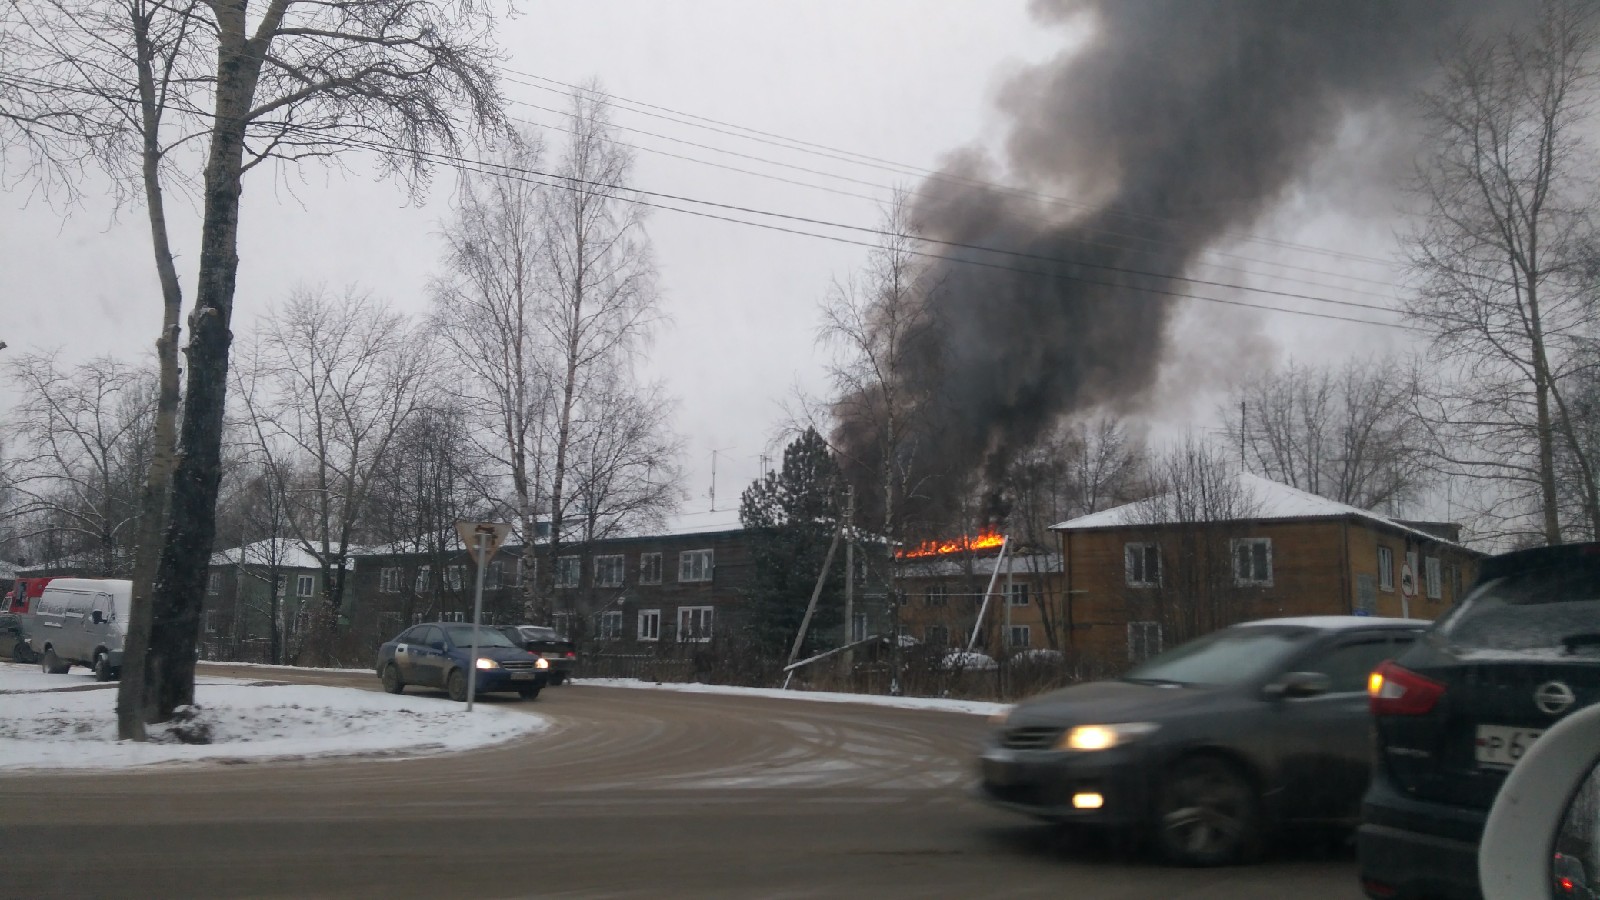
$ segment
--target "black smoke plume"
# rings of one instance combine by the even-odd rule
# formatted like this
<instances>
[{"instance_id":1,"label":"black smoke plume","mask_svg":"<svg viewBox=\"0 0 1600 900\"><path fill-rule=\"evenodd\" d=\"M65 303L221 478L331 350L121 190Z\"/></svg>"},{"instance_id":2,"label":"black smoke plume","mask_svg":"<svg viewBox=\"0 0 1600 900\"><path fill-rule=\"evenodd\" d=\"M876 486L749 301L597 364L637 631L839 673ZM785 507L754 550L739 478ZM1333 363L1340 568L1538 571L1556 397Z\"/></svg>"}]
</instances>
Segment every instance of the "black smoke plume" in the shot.
<instances>
[{"instance_id":1,"label":"black smoke plume","mask_svg":"<svg viewBox=\"0 0 1600 900\"><path fill-rule=\"evenodd\" d=\"M997 266L989 269L945 261L930 262L931 314L914 341L906 394L928 398L916 456L941 485L979 474L992 486L1011 457L1062 416L1104 403L1134 405L1151 391L1167 349L1186 338L1169 328L1179 300L1155 291L1191 292L1187 284L1164 277L1183 275L1204 251L1257 224L1328 146L1346 117L1408 102L1437 68L1438 53L1464 26L1519 9L1516 0L1035 0L1032 11L1043 25L1092 34L1088 41L1011 79L999 101L1009 120L1001 166L975 151L963 152L915 190L911 222L922 237L1016 251L1021 257L929 247ZM875 426L845 417L836 436L847 446L876 435ZM973 183L1003 181L1018 191L999 191ZM875 454L858 447L846 455L870 460ZM1039 199L1073 198L1071 205ZM842 402L839 411L866 407Z\"/></svg>"}]
</instances>

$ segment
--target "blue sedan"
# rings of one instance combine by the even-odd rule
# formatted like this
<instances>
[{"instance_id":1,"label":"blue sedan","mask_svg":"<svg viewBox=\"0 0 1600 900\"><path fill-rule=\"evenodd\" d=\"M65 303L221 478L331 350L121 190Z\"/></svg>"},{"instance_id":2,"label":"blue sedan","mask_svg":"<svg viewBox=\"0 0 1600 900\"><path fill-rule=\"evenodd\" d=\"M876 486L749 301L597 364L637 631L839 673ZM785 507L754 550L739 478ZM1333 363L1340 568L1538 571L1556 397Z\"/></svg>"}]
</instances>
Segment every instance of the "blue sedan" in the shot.
<instances>
[{"instance_id":1,"label":"blue sedan","mask_svg":"<svg viewBox=\"0 0 1600 900\"><path fill-rule=\"evenodd\" d=\"M409 685L445 689L453 700L463 702L467 699L469 675L476 675L476 693L516 692L524 699L534 699L549 680L549 662L516 646L500 631L487 627L477 628L476 640L478 651L476 662L472 660L471 648L474 641L474 625L458 623L429 623L414 626L380 647L376 668L386 691L399 694Z\"/></svg>"}]
</instances>

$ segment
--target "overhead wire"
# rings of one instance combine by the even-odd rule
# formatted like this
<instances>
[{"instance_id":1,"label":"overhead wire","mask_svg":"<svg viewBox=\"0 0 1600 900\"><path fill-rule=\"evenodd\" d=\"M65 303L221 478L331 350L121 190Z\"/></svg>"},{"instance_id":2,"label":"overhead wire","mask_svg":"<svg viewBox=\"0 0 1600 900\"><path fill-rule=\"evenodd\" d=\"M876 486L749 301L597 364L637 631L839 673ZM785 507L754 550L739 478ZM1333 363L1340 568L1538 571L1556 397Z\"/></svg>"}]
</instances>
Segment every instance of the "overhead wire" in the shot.
<instances>
[{"instance_id":1,"label":"overhead wire","mask_svg":"<svg viewBox=\"0 0 1600 900\"><path fill-rule=\"evenodd\" d=\"M885 230L774 214L706 201L570 177L500 162L477 160L436 151L418 151L367 139L352 139L347 143L380 152L416 153L461 171L511 178L529 183L595 196L614 196L618 191L656 199L634 199L636 203L651 208L866 248L878 247L878 243L837 235L827 234L771 223L739 218L720 212L674 206L668 201L707 205L717 209L763 215L775 215L804 224L841 228L922 242L927 239ZM1265 311L1410 331L1421 330L1406 324L1281 307L1241 300L1208 296L1147 286L1097 280L1071 274L1020 268L961 256L906 249L909 256L964 265L1139 293L1193 300ZM1327 303L1326 298L1313 298Z\"/></svg>"},{"instance_id":2,"label":"overhead wire","mask_svg":"<svg viewBox=\"0 0 1600 900\"><path fill-rule=\"evenodd\" d=\"M502 72L559 86L525 85L538 89L561 94L579 91L603 98L609 103L631 106L636 114L709 130L726 135L894 172L950 181L997 192L1080 209L1098 209L1093 204L894 161L763 131L729 122L641 101L538 74L505 67ZM1291 242L1243 232L1228 232L1232 236L1267 245L1391 267L1397 264L1392 260ZM1150 222L1171 222L1171 218L1121 211L1122 217Z\"/></svg>"}]
</instances>

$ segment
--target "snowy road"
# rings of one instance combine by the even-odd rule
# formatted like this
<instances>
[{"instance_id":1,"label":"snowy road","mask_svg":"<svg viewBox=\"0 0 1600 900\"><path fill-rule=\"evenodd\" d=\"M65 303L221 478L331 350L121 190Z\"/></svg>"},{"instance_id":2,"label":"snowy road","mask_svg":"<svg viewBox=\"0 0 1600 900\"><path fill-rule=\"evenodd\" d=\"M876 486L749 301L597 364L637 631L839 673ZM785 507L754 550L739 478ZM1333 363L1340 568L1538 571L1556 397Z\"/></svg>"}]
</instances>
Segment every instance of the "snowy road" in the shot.
<instances>
[{"instance_id":1,"label":"snowy road","mask_svg":"<svg viewBox=\"0 0 1600 900\"><path fill-rule=\"evenodd\" d=\"M979 715L580 685L549 690L527 708L550 718L549 730L509 744L456 756L271 765L256 764L98 774L0 774L0 845L6 848L0 895L15 896L752 897L1075 896L1101 898L1356 898L1353 863L1347 856L1292 857L1245 869L1188 872L1081 850L1063 853L1041 829L986 807L969 796L972 749L985 723ZM371 674L272 673L274 679L375 689ZM207 666L209 674L261 677L266 673Z\"/></svg>"}]
</instances>

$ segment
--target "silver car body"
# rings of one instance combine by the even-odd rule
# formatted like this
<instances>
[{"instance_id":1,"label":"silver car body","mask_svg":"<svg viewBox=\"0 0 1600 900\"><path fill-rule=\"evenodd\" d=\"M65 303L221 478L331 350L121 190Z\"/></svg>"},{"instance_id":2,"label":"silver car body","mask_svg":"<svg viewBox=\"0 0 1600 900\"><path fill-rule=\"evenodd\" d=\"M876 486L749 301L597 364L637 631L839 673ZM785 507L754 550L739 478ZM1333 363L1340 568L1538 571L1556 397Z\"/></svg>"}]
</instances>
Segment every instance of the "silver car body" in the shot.
<instances>
[{"instance_id":1,"label":"silver car body","mask_svg":"<svg viewBox=\"0 0 1600 900\"><path fill-rule=\"evenodd\" d=\"M31 650L40 657L49 649L64 663L92 667L97 654L105 652L113 669L120 668L131 599L131 581L123 579L58 578L51 581L23 620Z\"/></svg>"}]
</instances>

